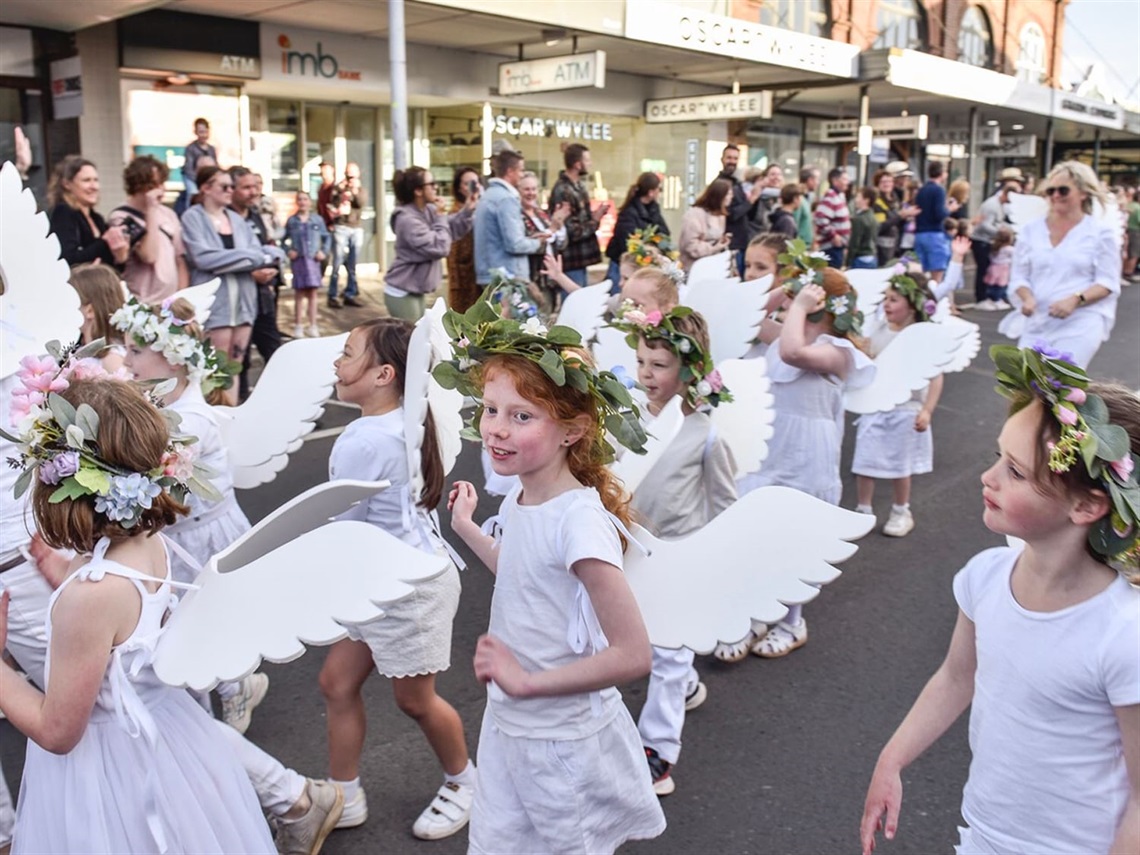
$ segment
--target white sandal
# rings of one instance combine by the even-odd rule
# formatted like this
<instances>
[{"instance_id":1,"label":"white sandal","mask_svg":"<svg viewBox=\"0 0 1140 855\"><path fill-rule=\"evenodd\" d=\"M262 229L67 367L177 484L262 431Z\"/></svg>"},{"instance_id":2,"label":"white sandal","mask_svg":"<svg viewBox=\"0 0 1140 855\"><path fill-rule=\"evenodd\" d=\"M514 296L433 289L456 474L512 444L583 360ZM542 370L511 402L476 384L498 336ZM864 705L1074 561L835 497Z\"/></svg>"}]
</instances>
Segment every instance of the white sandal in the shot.
<instances>
[{"instance_id":1,"label":"white sandal","mask_svg":"<svg viewBox=\"0 0 1140 855\"><path fill-rule=\"evenodd\" d=\"M751 650L753 654L763 658L780 658L803 646L808 641L808 633L806 620L802 619L794 626L781 621L762 638L751 646Z\"/></svg>"},{"instance_id":2,"label":"white sandal","mask_svg":"<svg viewBox=\"0 0 1140 855\"><path fill-rule=\"evenodd\" d=\"M714 657L723 662L730 663L736 663L745 659L758 636L753 631L749 631L748 635L736 642L730 644L722 642L718 642L713 652Z\"/></svg>"}]
</instances>

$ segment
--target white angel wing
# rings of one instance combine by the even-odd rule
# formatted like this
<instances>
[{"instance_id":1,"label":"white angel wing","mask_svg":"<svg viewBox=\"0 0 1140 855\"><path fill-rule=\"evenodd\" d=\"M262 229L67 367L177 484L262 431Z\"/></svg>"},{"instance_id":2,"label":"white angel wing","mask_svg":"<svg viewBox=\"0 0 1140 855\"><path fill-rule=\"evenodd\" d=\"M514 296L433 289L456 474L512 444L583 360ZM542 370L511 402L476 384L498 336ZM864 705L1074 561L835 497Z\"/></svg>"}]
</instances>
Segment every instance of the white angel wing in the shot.
<instances>
[{"instance_id":1,"label":"white angel wing","mask_svg":"<svg viewBox=\"0 0 1140 855\"><path fill-rule=\"evenodd\" d=\"M611 327L605 326L598 329L592 351L596 365L601 370L612 370L619 366L624 369L630 378L636 379L637 373L636 351L625 342L626 333Z\"/></svg>"},{"instance_id":2,"label":"white angel wing","mask_svg":"<svg viewBox=\"0 0 1140 855\"><path fill-rule=\"evenodd\" d=\"M745 283L735 279L706 280L688 286L684 304L700 313L708 324L712 357L716 366L725 360L743 357L752 346L759 332L759 326L765 315L765 306L772 283L771 275Z\"/></svg>"},{"instance_id":3,"label":"white angel wing","mask_svg":"<svg viewBox=\"0 0 1140 855\"><path fill-rule=\"evenodd\" d=\"M769 380L766 374L766 361L762 359L741 360L734 359L718 363L716 367L733 397L733 401L721 404L711 410L711 419L718 436L729 448L736 462L736 477L758 471L768 452L767 440L772 437L775 414Z\"/></svg>"},{"instance_id":4,"label":"white angel wing","mask_svg":"<svg viewBox=\"0 0 1140 855\"><path fill-rule=\"evenodd\" d=\"M70 267L60 256L59 240L50 230L47 214L37 211L32 191L24 189L15 165L7 161L0 170L0 210L3 216L3 225L0 231L0 280L3 284L3 294L0 298L0 378L15 373L23 357L43 355L45 343L55 340L65 345L77 340L83 321L78 293L69 283Z\"/></svg>"},{"instance_id":5,"label":"white angel wing","mask_svg":"<svg viewBox=\"0 0 1140 855\"><path fill-rule=\"evenodd\" d=\"M583 343L591 342L603 322L603 318L610 299L610 280L605 280L592 286L578 289L572 292L564 299L556 321L558 325L571 327L581 334Z\"/></svg>"},{"instance_id":6,"label":"white angel wing","mask_svg":"<svg viewBox=\"0 0 1140 855\"><path fill-rule=\"evenodd\" d=\"M867 315L879 305L888 286L890 278L893 274L893 267L870 269L851 269L843 272L849 283L856 291L858 296L857 303L857 309Z\"/></svg>"},{"instance_id":7,"label":"white angel wing","mask_svg":"<svg viewBox=\"0 0 1140 855\"><path fill-rule=\"evenodd\" d=\"M968 335L968 331L956 326L933 323L916 323L905 327L875 359L876 373L873 381L867 386L845 392L844 403L848 411L861 414L890 410L908 400L913 392L923 388L931 379L944 371L957 352L961 338Z\"/></svg>"},{"instance_id":8,"label":"white angel wing","mask_svg":"<svg viewBox=\"0 0 1140 855\"><path fill-rule=\"evenodd\" d=\"M215 407L237 488L252 488L272 480L288 464L288 455L300 448L304 436L313 430L335 383L334 361L343 349L348 334L294 340L280 347L267 364L250 397L237 408Z\"/></svg>"},{"instance_id":9,"label":"white angel wing","mask_svg":"<svg viewBox=\"0 0 1140 855\"><path fill-rule=\"evenodd\" d=\"M788 487L763 487L746 494L703 528L684 538L666 541L654 537L641 527L634 530L634 537L650 551L647 557L634 548L626 552L623 572L639 604L652 645L672 649L686 647L698 653L710 653L718 641L739 639L748 633L752 619L773 623L787 615L787 605L807 603L820 592L817 586L833 581L840 573L831 565L849 558L858 548L848 541L864 536L874 525L874 518L835 506Z\"/></svg>"},{"instance_id":10,"label":"white angel wing","mask_svg":"<svg viewBox=\"0 0 1140 855\"><path fill-rule=\"evenodd\" d=\"M952 360L940 369L943 374L960 372L966 369L981 350L981 339L979 326L960 317L947 313L940 318L936 312L936 323L958 330L957 337L958 343Z\"/></svg>"},{"instance_id":11,"label":"white angel wing","mask_svg":"<svg viewBox=\"0 0 1140 855\"><path fill-rule=\"evenodd\" d=\"M220 682L240 679L254 671L262 661L288 662L304 654L306 644L328 645L346 636L343 623L364 623L384 616L379 604L393 603L413 593L415 583L429 580L446 570L449 559L411 547L373 525L359 521L339 521L311 530L227 573L205 572L199 575L199 588L185 596L166 624L158 642L154 664L157 676L169 685L205 691Z\"/></svg>"},{"instance_id":12,"label":"white angel wing","mask_svg":"<svg viewBox=\"0 0 1140 855\"><path fill-rule=\"evenodd\" d=\"M733 253L727 250L695 260L687 274L687 282L690 286L707 281L720 281L734 276L736 272L731 265Z\"/></svg>"},{"instance_id":13,"label":"white angel wing","mask_svg":"<svg viewBox=\"0 0 1140 855\"><path fill-rule=\"evenodd\" d=\"M186 288L176 292L175 296L186 300L193 305L195 312L195 321L203 325L208 318L215 299L217 290L220 286L220 278L215 278L202 284Z\"/></svg>"},{"instance_id":14,"label":"white angel wing","mask_svg":"<svg viewBox=\"0 0 1140 855\"><path fill-rule=\"evenodd\" d=\"M609 466L611 472L621 480L626 491L632 494L665 453L665 451L680 431L683 424L682 402L680 396L674 396L655 419L646 427L648 438L645 454L637 454L627 450Z\"/></svg>"},{"instance_id":15,"label":"white angel wing","mask_svg":"<svg viewBox=\"0 0 1140 855\"><path fill-rule=\"evenodd\" d=\"M442 318L446 310L445 302L441 297L417 322L409 342L406 364L403 403L404 431L412 496L418 497L423 489L421 455L429 405L432 412L436 435L446 473L453 467L460 451L462 423L461 409L464 397L457 391L444 389L432 379L431 370L440 360L449 356L438 348L439 333L443 333Z\"/></svg>"},{"instance_id":16,"label":"white angel wing","mask_svg":"<svg viewBox=\"0 0 1140 855\"><path fill-rule=\"evenodd\" d=\"M1048 212L1048 204L1044 197L1034 194L1025 194L1009 193L1006 211L1015 231L1026 225L1030 221L1044 217Z\"/></svg>"}]
</instances>

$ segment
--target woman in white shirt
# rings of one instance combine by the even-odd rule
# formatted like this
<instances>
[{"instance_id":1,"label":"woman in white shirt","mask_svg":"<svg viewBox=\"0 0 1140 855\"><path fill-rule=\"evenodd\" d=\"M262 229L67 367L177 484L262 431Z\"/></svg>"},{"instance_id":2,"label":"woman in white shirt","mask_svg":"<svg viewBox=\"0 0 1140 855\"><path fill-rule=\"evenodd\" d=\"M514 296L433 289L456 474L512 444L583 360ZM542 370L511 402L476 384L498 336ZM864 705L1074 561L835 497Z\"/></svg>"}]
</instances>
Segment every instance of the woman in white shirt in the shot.
<instances>
[{"instance_id":1,"label":"woman in white shirt","mask_svg":"<svg viewBox=\"0 0 1140 855\"><path fill-rule=\"evenodd\" d=\"M726 213L732 198L732 184L726 180L718 178L709 184L683 217L679 245L681 266L687 272L697 259L727 250L731 237L726 231Z\"/></svg>"},{"instance_id":2,"label":"woman in white shirt","mask_svg":"<svg viewBox=\"0 0 1140 855\"><path fill-rule=\"evenodd\" d=\"M1120 288L1121 256L1112 229L1091 214L1094 199L1104 205L1105 195L1091 167L1069 160L1056 166L1046 179L1044 190L1050 209L1044 218L1027 223L1018 234L1009 291L1012 304L1021 311L1006 316L998 330L1018 340L1018 347L1029 347L1042 340L1056 350L1071 355L1073 362L1085 368L1112 330Z\"/></svg>"}]
</instances>

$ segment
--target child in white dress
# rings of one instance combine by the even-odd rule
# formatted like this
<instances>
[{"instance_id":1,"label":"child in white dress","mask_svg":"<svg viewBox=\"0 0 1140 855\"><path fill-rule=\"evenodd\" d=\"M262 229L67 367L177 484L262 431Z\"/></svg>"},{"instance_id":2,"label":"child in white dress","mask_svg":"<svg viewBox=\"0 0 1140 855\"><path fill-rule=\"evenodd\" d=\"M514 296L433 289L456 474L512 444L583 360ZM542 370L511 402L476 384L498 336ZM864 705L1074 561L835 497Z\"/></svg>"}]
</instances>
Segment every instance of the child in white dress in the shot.
<instances>
[{"instance_id":1,"label":"child in white dress","mask_svg":"<svg viewBox=\"0 0 1140 855\"><path fill-rule=\"evenodd\" d=\"M182 431L196 438L197 462L211 471L212 482L221 498L213 499L191 495L188 499L189 514L171 526L165 534L191 556L198 567L175 554L171 558L175 581L192 583L209 559L232 544L251 527L234 494L233 477L216 414L203 392L203 383L211 388L211 399L223 390L225 360L208 342L194 319L194 307L185 299L167 300L160 306L148 307L133 298L110 318L112 326L124 332L128 345L124 366L137 381L175 380L174 388L163 395L163 403L182 418ZM268 676L257 672L238 682L219 683L216 690L222 701L222 718L240 733L247 731L254 708L263 700L268 688Z\"/></svg>"},{"instance_id":2,"label":"child in white dress","mask_svg":"<svg viewBox=\"0 0 1140 855\"><path fill-rule=\"evenodd\" d=\"M51 595L46 630L50 652L43 694L5 663L0 663L0 709L29 739L13 844L15 853L275 852L275 847L251 785L215 724L185 691L162 685L151 668L155 644L173 595L170 561L160 532L187 508L178 500L185 492L183 446L172 441L166 420L136 387L120 380L74 380L57 397L75 408L82 442L67 434L52 411L41 412L21 438L29 458L36 526L49 546L76 550L75 572ZM0 602L0 646L6 633L7 591ZM89 488L91 474L106 478L105 494ZM82 484L74 478L81 458L86 476Z\"/></svg>"},{"instance_id":3,"label":"child in white dress","mask_svg":"<svg viewBox=\"0 0 1140 855\"><path fill-rule=\"evenodd\" d=\"M649 324L640 312L626 312L617 327L631 331L628 340L636 340L639 383L645 388L650 416L655 416L676 396L682 396L685 417L680 431L635 491L630 506L635 520L662 538L682 537L702 527L736 500L735 468L730 450L716 434L707 409L732 399L711 362L708 326L700 314L683 308L670 311L656 324ZM655 647L646 700L637 722L656 792L661 797L676 790L671 768L678 762L686 713L700 706L707 697L707 689L693 666L694 653L687 649L673 650ZM702 383L707 384L708 394L701 395Z\"/></svg>"},{"instance_id":4,"label":"child in white dress","mask_svg":"<svg viewBox=\"0 0 1140 855\"><path fill-rule=\"evenodd\" d=\"M910 533L915 525L910 506L911 480L913 475L931 473L933 460L932 416L942 393L943 377L938 374L926 387L915 392L909 400L890 411L865 414L858 419L852 472L856 474L857 494L857 511L873 515L872 501L876 479L890 479L893 484L893 503L888 520L882 529L884 536L903 537ZM894 274L881 302L884 320L867 339L870 354L874 359L892 342L899 332L914 323L929 322L936 306L921 272Z\"/></svg>"},{"instance_id":5,"label":"child in white dress","mask_svg":"<svg viewBox=\"0 0 1140 855\"><path fill-rule=\"evenodd\" d=\"M992 348L1002 389L1014 402L998 441L999 458L982 476L983 521L991 531L1021 539L1022 545L984 550L968 562L953 581L959 616L944 660L880 754L867 793L861 827L863 855L872 853L877 830L894 839L903 793L901 774L969 708L970 768L963 795L959 853L1096 853L1140 851L1140 670L1137 666L1137 640L1140 636L1140 593L1116 569L1136 572L1138 527L1134 515L1140 496L1140 398L1118 385L1090 383L1079 367L1007 346Z\"/></svg>"},{"instance_id":6,"label":"child in white dress","mask_svg":"<svg viewBox=\"0 0 1140 855\"><path fill-rule=\"evenodd\" d=\"M604 464L612 452L601 428L606 415L623 442L639 448L645 441L626 389L610 372L596 372L573 330L555 327L556 341L547 340L544 326L490 318L474 325L454 313L448 313L458 358L435 369L436 377L481 401L475 420L497 473L518 475L521 483L503 500L498 517L503 537L497 542L472 521L478 499L471 483L457 482L451 492L452 527L496 576L489 631L476 645L475 675L489 686L479 746L479 782L470 827L470 853L543 852L611 853L626 840L654 838L664 830L665 820L652 787L639 735L615 685L644 676L651 666L651 650L638 607L621 571L623 545L617 528L628 523L627 498ZM469 360L477 356L486 360L472 367Z\"/></svg>"},{"instance_id":7,"label":"child in white dress","mask_svg":"<svg viewBox=\"0 0 1140 855\"><path fill-rule=\"evenodd\" d=\"M454 563L444 574L417 588L413 595L387 608L381 620L349 628L349 637L331 646L319 678L326 702L330 776L345 791L346 803L338 828L363 825L368 815L366 797L359 778L359 766L365 738L366 718L362 687L374 669L390 679L397 707L420 725L443 770L445 779L432 801L413 825L413 834L420 839L440 839L460 831L468 822L476 781L475 767L469 760L462 723L456 710L435 692L436 675L450 667L452 624L458 608L461 583ZM392 485L346 515L368 521L412 546L433 554L445 549L433 514L444 487L443 466L429 413L422 450L423 492L413 495L409 474L402 402L411 323L386 317L354 327L336 364L338 399L361 407L361 416L349 425L334 444L329 463L330 479L389 480Z\"/></svg>"},{"instance_id":8,"label":"child in white dress","mask_svg":"<svg viewBox=\"0 0 1140 855\"><path fill-rule=\"evenodd\" d=\"M843 275L832 267L813 270L811 284L785 274L785 288L799 288L787 310L779 336L767 350L766 360L776 414L767 456L760 471L743 477L738 484L741 494L765 485L790 486L835 505L841 498L840 458L845 416L842 397L846 388L858 388L873 381L874 362L850 338L859 334L861 318L855 307L857 295ZM807 627L800 605L792 605L787 616L758 640L751 636L732 646L738 651L743 647L764 658L781 657L807 643Z\"/></svg>"}]
</instances>

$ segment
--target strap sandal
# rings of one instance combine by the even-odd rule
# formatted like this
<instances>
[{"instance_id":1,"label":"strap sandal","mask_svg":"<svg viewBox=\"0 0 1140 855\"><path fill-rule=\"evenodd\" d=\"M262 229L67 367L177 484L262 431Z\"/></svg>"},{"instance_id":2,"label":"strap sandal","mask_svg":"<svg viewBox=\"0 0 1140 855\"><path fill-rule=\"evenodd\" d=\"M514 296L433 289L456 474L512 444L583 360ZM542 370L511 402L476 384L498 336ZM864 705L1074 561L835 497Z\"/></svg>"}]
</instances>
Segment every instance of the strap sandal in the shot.
<instances>
[{"instance_id":1,"label":"strap sandal","mask_svg":"<svg viewBox=\"0 0 1140 855\"><path fill-rule=\"evenodd\" d=\"M795 625L790 625L784 622L780 622L750 648L754 655L764 658L780 658L803 646L808 641L808 634L806 621L802 619Z\"/></svg>"},{"instance_id":2,"label":"strap sandal","mask_svg":"<svg viewBox=\"0 0 1140 855\"><path fill-rule=\"evenodd\" d=\"M722 662L731 663L739 662L746 658L757 637L755 633L751 631L745 637L734 643L718 642L713 652L714 657Z\"/></svg>"}]
</instances>

